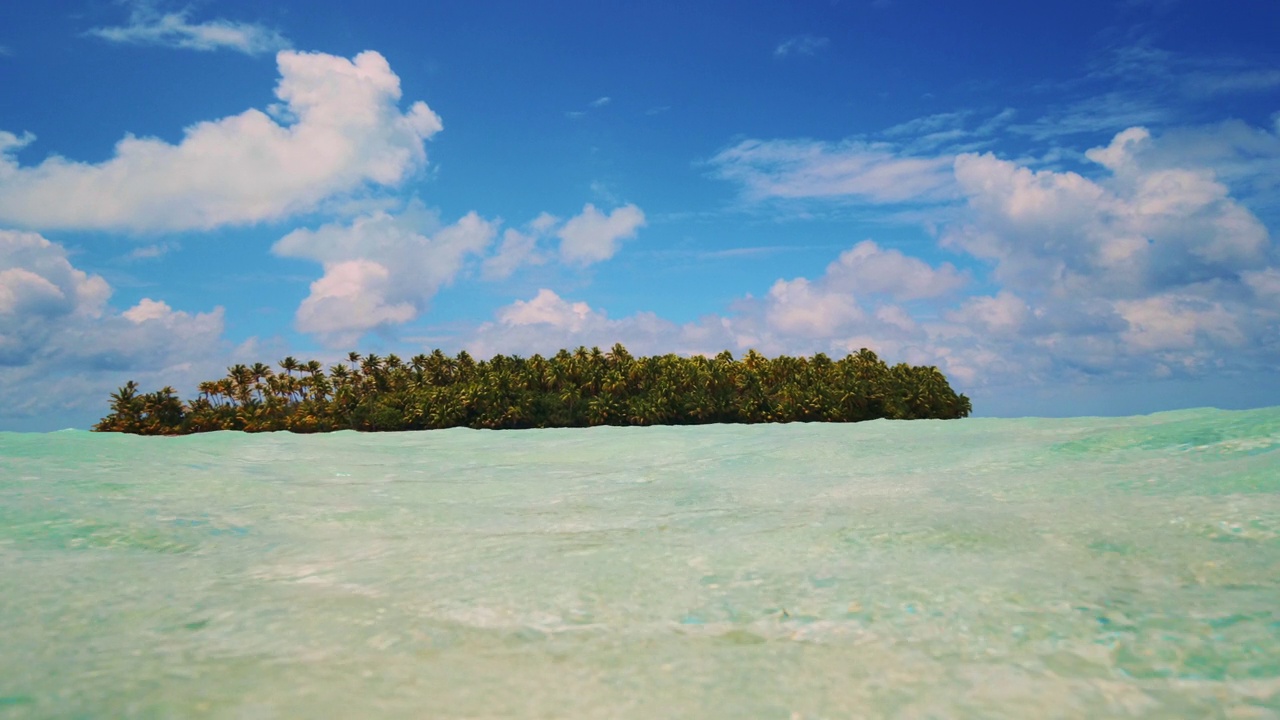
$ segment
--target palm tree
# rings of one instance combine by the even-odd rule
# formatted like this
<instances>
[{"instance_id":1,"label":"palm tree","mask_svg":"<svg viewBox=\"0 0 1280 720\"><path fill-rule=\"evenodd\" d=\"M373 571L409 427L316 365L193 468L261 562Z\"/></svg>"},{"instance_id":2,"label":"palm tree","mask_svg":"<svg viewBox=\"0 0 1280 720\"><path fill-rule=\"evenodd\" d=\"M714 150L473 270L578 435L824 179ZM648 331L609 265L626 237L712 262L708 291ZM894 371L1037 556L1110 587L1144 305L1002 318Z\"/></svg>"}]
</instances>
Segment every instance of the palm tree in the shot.
<instances>
[{"instance_id":1,"label":"palm tree","mask_svg":"<svg viewBox=\"0 0 1280 720\"><path fill-rule=\"evenodd\" d=\"M139 431L143 409L141 401L137 394L138 384L131 380L110 395L110 403L111 413L94 426L94 430L135 433Z\"/></svg>"},{"instance_id":2,"label":"palm tree","mask_svg":"<svg viewBox=\"0 0 1280 720\"><path fill-rule=\"evenodd\" d=\"M320 362L284 358L279 376L264 364L229 366L226 378L198 384L198 397L185 406L170 387L142 395L132 380L111 395L111 412L94 426L96 430L164 434L224 429L312 432L336 429L391 430L466 426L480 428L571 427L606 424L678 424L720 422L856 421L880 417L909 419L966 417L972 410L970 398L955 392L937 367L889 366L867 348L836 361L819 352L811 358L781 356L771 359L750 348L739 362L726 350L713 358L667 355L635 358L618 342L606 353L580 346L572 352L562 349L550 358L497 355L479 363L463 350L452 358L437 350L413 358L408 366L397 356L348 354L356 369L339 362L326 373Z\"/></svg>"}]
</instances>

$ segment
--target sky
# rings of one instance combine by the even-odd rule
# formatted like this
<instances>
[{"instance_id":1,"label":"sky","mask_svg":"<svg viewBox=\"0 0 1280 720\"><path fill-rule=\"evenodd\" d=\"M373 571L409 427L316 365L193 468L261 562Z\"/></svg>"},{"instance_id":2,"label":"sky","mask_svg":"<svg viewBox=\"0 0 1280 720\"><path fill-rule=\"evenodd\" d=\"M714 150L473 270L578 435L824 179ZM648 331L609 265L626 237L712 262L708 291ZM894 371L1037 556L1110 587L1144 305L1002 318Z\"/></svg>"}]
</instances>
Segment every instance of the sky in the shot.
<instances>
[{"instance_id":1,"label":"sky","mask_svg":"<svg viewBox=\"0 0 1280 720\"><path fill-rule=\"evenodd\" d=\"M1270 1L1135 0L956 3L952 0L595 0L442 2L50 0L0 4L0 430L85 429L105 413L110 392L132 378L148 391L169 384L185 394L235 363L343 359L350 350L408 357L437 348L484 357L623 343L635 354L845 354L869 347L888 362L937 365L983 416L1125 415L1201 406L1240 408L1280 404L1280 44L1280 4Z\"/></svg>"}]
</instances>

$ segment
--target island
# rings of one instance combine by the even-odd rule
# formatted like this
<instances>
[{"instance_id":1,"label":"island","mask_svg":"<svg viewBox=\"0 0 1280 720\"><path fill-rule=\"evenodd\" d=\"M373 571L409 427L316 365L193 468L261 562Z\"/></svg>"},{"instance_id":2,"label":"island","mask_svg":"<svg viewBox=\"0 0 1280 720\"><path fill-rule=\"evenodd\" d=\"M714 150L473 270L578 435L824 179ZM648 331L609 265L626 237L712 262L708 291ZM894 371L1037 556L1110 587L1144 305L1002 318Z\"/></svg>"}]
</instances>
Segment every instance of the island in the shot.
<instances>
[{"instance_id":1,"label":"island","mask_svg":"<svg viewBox=\"0 0 1280 720\"><path fill-rule=\"evenodd\" d=\"M507 429L743 423L852 422L876 419L951 419L967 417L971 411L970 398L956 393L936 366L889 365L866 348L836 361L821 353L808 357L766 357L752 349L738 360L727 350L713 357L666 355L634 357L619 343L606 352L597 347L561 350L551 357L502 355L478 361L464 351L452 357L437 349L405 361L395 355L349 353L347 361L326 369L319 361L300 362L291 356L278 362L279 372L264 363L232 365L224 378L198 383L198 396L184 402L172 387L142 394L132 380L111 395L110 413L95 425L93 430L148 435L177 435L224 430L254 432L401 431L452 428Z\"/></svg>"}]
</instances>

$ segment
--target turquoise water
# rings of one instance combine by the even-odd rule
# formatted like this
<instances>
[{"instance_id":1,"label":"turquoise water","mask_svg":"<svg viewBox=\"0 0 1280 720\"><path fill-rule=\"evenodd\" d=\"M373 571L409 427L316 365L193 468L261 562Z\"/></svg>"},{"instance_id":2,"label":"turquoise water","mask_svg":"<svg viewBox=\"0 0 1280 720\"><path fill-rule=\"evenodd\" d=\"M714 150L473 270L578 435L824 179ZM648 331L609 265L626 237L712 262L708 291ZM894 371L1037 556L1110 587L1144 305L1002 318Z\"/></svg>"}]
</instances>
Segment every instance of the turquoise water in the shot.
<instances>
[{"instance_id":1,"label":"turquoise water","mask_svg":"<svg viewBox=\"0 0 1280 720\"><path fill-rule=\"evenodd\" d=\"M737 718L1280 718L1280 408L1238 412L1195 410L1133 418L596 429L305 436L213 434L179 439L77 433L0 434L0 718L70 717Z\"/></svg>"}]
</instances>

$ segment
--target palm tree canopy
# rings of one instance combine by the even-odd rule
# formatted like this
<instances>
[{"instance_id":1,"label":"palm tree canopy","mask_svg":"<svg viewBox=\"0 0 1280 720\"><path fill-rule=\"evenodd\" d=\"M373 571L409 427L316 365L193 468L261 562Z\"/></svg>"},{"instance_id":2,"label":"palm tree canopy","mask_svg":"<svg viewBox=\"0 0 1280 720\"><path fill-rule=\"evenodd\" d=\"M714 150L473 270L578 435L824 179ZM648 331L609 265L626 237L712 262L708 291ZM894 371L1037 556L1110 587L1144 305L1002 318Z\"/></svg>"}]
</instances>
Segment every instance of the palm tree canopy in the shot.
<instances>
[{"instance_id":1,"label":"palm tree canopy","mask_svg":"<svg viewBox=\"0 0 1280 720\"><path fill-rule=\"evenodd\" d=\"M287 357L277 363L284 373L276 376L267 364L232 365L224 378L199 383L197 398L184 404L171 387L140 395L137 383L130 381L110 395L110 412L93 429L148 434L173 434L219 430L320 432L339 429L398 430L463 426L477 428L579 427L604 424L629 425L819 421L850 422L871 419L961 418L971 414L971 401L954 391L938 367L889 366L868 348L835 361L825 355L767 358L752 348L737 362L727 349L712 358L673 355L633 357L620 342L604 352L598 347L560 350L551 357L500 355L478 362L464 350L452 358L438 349L414 356L407 366L398 356L347 354L352 366L337 362L326 373L322 363Z\"/></svg>"}]
</instances>

